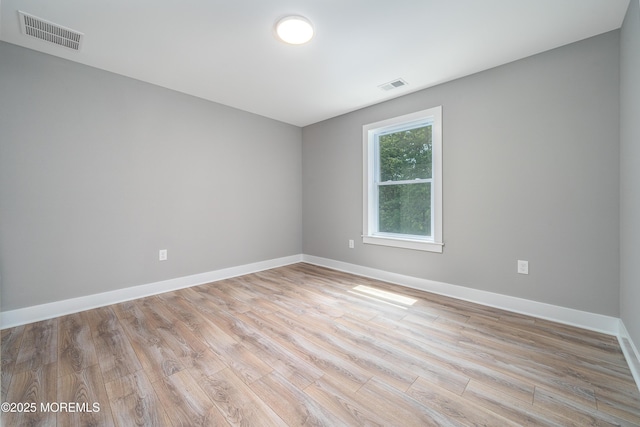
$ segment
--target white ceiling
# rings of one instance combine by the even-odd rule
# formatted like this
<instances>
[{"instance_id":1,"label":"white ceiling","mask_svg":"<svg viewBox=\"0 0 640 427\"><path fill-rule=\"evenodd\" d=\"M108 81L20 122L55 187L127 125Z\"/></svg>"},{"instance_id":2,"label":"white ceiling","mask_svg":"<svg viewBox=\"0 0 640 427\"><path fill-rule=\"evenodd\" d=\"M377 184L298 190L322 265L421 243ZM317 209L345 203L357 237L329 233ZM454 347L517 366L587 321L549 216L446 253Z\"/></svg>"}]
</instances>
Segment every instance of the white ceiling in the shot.
<instances>
[{"instance_id":1,"label":"white ceiling","mask_svg":"<svg viewBox=\"0 0 640 427\"><path fill-rule=\"evenodd\" d=\"M1 0L0 40L140 80L299 126L310 124L386 100L621 27L629 0L175 0L114 0L100 1L78 0ZM85 34L82 49L78 52L23 35L20 31L18 9ZM283 44L274 37L273 23L287 14L304 15L315 25L316 37L307 45L295 46ZM377 86L402 77L410 85L388 92L383 91Z\"/></svg>"}]
</instances>

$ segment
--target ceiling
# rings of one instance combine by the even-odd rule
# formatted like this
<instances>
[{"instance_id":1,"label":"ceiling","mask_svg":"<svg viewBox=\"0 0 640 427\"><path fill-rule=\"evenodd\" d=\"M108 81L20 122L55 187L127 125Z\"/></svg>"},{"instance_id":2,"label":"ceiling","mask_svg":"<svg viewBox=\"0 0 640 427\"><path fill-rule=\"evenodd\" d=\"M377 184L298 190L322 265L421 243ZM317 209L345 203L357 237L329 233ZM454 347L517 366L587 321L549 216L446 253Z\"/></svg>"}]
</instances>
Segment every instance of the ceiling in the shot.
<instances>
[{"instance_id":1,"label":"ceiling","mask_svg":"<svg viewBox=\"0 0 640 427\"><path fill-rule=\"evenodd\" d=\"M106 1L70 0L0 0L0 40L237 108L298 126L304 126L389 99L432 86L621 27L629 0L208 0L110 0ZM23 35L20 30L18 10L84 33L82 49L75 51ZM287 45L275 39L273 26L278 19L289 14L304 15L314 24L316 35L311 42L300 46ZM409 85L384 92L378 86L398 78L404 79Z\"/></svg>"}]
</instances>

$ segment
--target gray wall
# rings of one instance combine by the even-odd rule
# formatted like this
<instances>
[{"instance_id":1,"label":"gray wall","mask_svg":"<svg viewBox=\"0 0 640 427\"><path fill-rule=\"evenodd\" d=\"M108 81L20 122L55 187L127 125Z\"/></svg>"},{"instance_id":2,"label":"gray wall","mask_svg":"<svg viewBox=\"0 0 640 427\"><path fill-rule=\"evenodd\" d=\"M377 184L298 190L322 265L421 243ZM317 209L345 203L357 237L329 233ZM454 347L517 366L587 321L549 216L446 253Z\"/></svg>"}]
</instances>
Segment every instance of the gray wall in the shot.
<instances>
[{"instance_id":1,"label":"gray wall","mask_svg":"<svg viewBox=\"0 0 640 427\"><path fill-rule=\"evenodd\" d=\"M624 96L625 91L638 90L638 50L638 14L635 0L633 21L627 15L622 38L622 66L620 70L619 32L612 32L307 127L299 128L0 42L0 261L2 310L8 310L290 255L302 253L608 315L622 316L635 341L640 341L640 325L633 302L640 298L638 263L638 227L630 218L638 218L638 97ZM425 108L442 104L444 117L444 254L362 245L362 125ZM530 276L516 275L516 259L530 260ZM157 262L157 250L169 249L169 262ZM347 249L347 239L356 239L356 249ZM623 94L619 100L619 70ZM622 293L618 292L622 264ZM617 120L621 105L622 127Z\"/></svg>"},{"instance_id":2,"label":"gray wall","mask_svg":"<svg viewBox=\"0 0 640 427\"><path fill-rule=\"evenodd\" d=\"M303 128L303 252L308 254L379 269L612 316L619 316L619 31L615 31ZM444 254L438 254L362 244L362 125L442 104L443 105ZM529 260L529 276L516 274L516 259ZM357 240L356 249L348 249L348 238Z\"/></svg>"},{"instance_id":3,"label":"gray wall","mask_svg":"<svg viewBox=\"0 0 640 427\"><path fill-rule=\"evenodd\" d=\"M621 248L620 276L621 282L621 317L636 346L640 345L640 9L638 0L631 0L629 8L621 32L621 80L620 93L621 115L620 119L621 131L620 163L621 201L620 224Z\"/></svg>"},{"instance_id":4,"label":"gray wall","mask_svg":"<svg viewBox=\"0 0 640 427\"><path fill-rule=\"evenodd\" d=\"M3 311L301 253L301 132L299 128L5 43L0 43L0 262L2 307ZM169 249L169 261L158 262L158 249Z\"/></svg>"}]
</instances>

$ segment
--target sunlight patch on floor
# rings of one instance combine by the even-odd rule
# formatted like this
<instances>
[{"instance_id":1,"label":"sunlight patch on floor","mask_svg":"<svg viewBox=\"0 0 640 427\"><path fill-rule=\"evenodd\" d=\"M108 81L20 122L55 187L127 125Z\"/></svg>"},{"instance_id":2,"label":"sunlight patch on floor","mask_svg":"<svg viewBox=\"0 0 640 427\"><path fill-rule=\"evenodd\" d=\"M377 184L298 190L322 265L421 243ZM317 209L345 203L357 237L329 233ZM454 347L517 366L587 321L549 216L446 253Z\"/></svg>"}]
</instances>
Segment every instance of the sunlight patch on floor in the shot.
<instances>
[{"instance_id":1,"label":"sunlight patch on floor","mask_svg":"<svg viewBox=\"0 0 640 427\"><path fill-rule=\"evenodd\" d=\"M403 295L379 289L363 285L359 285L352 289L357 292L353 293L364 294L363 296L373 297L375 299L382 300L383 302L399 304L402 306L410 306L414 304L417 300Z\"/></svg>"}]
</instances>

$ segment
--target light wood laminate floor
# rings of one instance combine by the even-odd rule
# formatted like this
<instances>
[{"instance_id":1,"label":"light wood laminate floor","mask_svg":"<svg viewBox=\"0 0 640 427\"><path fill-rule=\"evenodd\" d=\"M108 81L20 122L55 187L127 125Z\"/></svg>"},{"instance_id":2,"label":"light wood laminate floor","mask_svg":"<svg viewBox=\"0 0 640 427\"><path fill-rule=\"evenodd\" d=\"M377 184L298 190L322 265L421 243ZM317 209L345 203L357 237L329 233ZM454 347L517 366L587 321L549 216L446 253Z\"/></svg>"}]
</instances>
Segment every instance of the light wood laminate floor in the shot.
<instances>
[{"instance_id":1,"label":"light wood laminate floor","mask_svg":"<svg viewBox=\"0 0 640 427\"><path fill-rule=\"evenodd\" d=\"M2 331L2 402L35 404L37 412L6 412L2 414L3 426L137 425L146 426L339 426L362 425L401 426L506 426L537 425L583 426L640 425L640 396L615 337L443 297L306 264L294 265L100 308ZM41 404L49 404L48 411L42 411Z\"/></svg>"}]
</instances>

